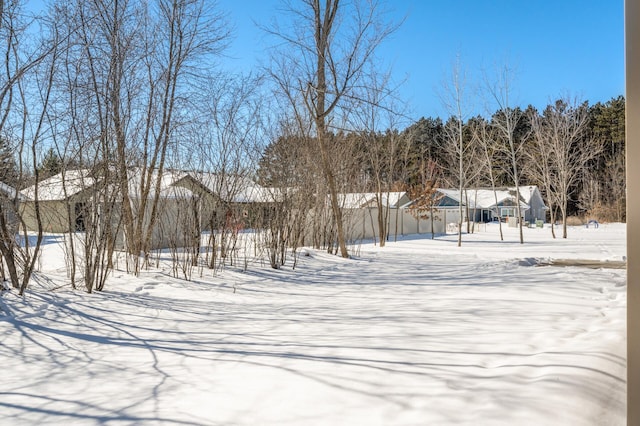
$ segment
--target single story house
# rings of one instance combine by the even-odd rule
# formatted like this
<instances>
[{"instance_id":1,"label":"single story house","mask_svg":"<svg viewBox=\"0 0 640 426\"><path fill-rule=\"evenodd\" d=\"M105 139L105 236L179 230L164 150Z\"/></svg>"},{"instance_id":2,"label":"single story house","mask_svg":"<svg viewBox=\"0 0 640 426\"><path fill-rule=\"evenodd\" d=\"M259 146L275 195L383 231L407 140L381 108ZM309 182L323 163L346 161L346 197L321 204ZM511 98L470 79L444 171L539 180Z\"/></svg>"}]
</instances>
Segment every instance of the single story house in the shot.
<instances>
[{"instance_id":1,"label":"single story house","mask_svg":"<svg viewBox=\"0 0 640 426\"><path fill-rule=\"evenodd\" d=\"M223 175L211 173L165 170L160 178L158 215L151 237L151 249L190 246L202 230L212 226L229 225L241 227L253 225L252 221L268 214L269 208L278 198L278 193L253 183L250 179L236 175ZM121 221L122 215L122 198L118 184L98 185L102 181L88 170L69 170L51 177L20 192L24 200L21 204L21 214L28 230L37 230L35 207L37 198L44 231L54 233L83 232L91 219L103 220L105 197L115 199L115 215L110 218L116 240L116 247L121 248L125 246L125 235ZM151 201L156 193L157 170L149 174L141 168L128 169L128 195L135 220L142 218L143 227L148 225L152 210L152 202L144 203L140 189L142 179L152 179L147 201Z\"/></svg>"},{"instance_id":2,"label":"single story house","mask_svg":"<svg viewBox=\"0 0 640 426\"><path fill-rule=\"evenodd\" d=\"M86 169L65 171L42 181L21 191L23 200L20 204L20 213L27 229L34 232L38 229L36 217L36 198L38 203L43 231L53 233L84 232L91 220L104 219L106 191L115 196L114 215L110 217L110 224L114 229L116 248L125 247L125 236L121 222L122 214L122 198L117 184L98 186L100 181ZM189 217L194 196L188 189L171 186L184 174L170 171L163 174L160 187L159 218L152 232L151 243L152 249L185 244L185 227L192 227ZM143 223L147 224L151 211L151 202L146 205L145 212L141 212L142 206L140 187L142 169L129 169L128 184L129 196L135 219L144 214ZM151 177L153 183L148 198L152 199L155 193L155 179L157 175L154 171Z\"/></svg>"},{"instance_id":3,"label":"single story house","mask_svg":"<svg viewBox=\"0 0 640 426\"><path fill-rule=\"evenodd\" d=\"M21 191L20 213L27 230L37 231L36 208L36 198L38 202L43 232L62 233L72 231L85 231L85 213L91 198L93 194L91 190L95 183L88 170L84 169L66 171L50 177L44 180Z\"/></svg>"},{"instance_id":4,"label":"single story house","mask_svg":"<svg viewBox=\"0 0 640 426\"><path fill-rule=\"evenodd\" d=\"M160 178L160 183L158 195L157 216L154 227L151 229L150 250L172 247L184 247L199 243L199 208L197 196L186 188L178 187L174 184L186 175L183 171L165 170ZM140 168L133 168L128 171L128 195L132 208L134 220L139 221L142 215L142 223L144 228L148 227L153 207L153 202L156 194L157 170L150 173ZM124 226L120 225L117 230L116 247L122 249L126 246ZM141 192L142 178L151 180L150 190L147 196L146 203L143 203L143 196Z\"/></svg>"},{"instance_id":5,"label":"single story house","mask_svg":"<svg viewBox=\"0 0 640 426\"><path fill-rule=\"evenodd\" d=\"M378 197L381 196L381 204L383 207L394 208L398 208L407 204L411 201L407 193L405 192L382 192L381 194L373 192L368 193L352 193L338 194L338 200L341 207L346 209L365 208L378 208Z\"/></svg>"},{"instance_id":6,"label":"single story house","mask_svg":"<svg viewBox=\"0 0 640 426\"><path fill-rule=\"evenodd\" d=\"M546 221L546 216L549 209L545 204L540 191L538 187L534 185L525 185L519 187L521 198L530 206L525 217L525 221L532 223L538 220ZM515 192L515 187L509 188Z\"/></svg>"},{"instance_id":7,"label":"single story house","mask_svg":"<svg viewBox=\"0 0 640 426\"><path fill-rule=\"evenodd\" d=\"M383 192L382 197L382 207L389 210L385 211L388 235L393 238L399 235L405 235L427 233L445 233L445 225L440 215L434 215L434 221L431 220L430 213L424 212L420 213L410 208L412 201L406 192ZM347 193L339 195L339 201L343 209L347 239L351 241L358 241L364 239L379 238L380 234L378 219L378 193Z\"/></svg>"},{"instance_id":8,"label":"single story house","mask_svg":"<svg viewBox=\"0 0 640 426\"><path fill-rule=\"evenodd\" d=\"M219 228L224 226L247 227L252 227L268 216L273 205L279 201L281 193L277 190L260 186L247 177L233 174L222 175L217 173L199 172L187 172L174 182L173 186L187 189L200 198L200 226L202 230Z\"/></svg>"},{"instance_id":9,"label":"single story house","mask_svg":"<svg viewBox=\"0 0 640 426\"><path fill-rule=\"evenodd\" d=\"M450 189L438 188L434 194L435 208L443 212L447 216L446 223L455 223L459 221L459 205L463 205L463 221L469 220L477 222L490 222L494 220L504 220L517 216L517 208L519 202L522 220L532 223L538 220L544 220L547 208L536 185L526 185L519 188L519 198L514 187L504 187L493 189L482 188L474 189L463 189L462 198L459 189Z\"/></svg>"}]
</instances>

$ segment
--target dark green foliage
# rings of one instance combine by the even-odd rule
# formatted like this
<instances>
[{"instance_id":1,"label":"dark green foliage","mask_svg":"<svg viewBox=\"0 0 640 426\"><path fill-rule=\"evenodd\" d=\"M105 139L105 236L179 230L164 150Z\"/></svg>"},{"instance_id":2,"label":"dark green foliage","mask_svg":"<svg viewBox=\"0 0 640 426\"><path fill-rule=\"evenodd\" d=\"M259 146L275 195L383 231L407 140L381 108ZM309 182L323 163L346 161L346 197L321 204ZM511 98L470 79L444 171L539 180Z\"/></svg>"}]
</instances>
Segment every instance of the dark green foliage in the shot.
<instances>
[{"instance_id":1,"label":"dark green foliage","mask_svg":"<svg viewBox=\"0 0 640 426\"><path fill-rule=\"evenodd\" d=\"M304 176L305 166L305 161L308 150L309 140L298 136L282 136L267 146L258 164L257 176L260 184L267 187L286 187L295 186L296 182L300 182Z\"/></svg>"},{"instance_id":2,"label":"dark green foliage","mask_svg":"<svg viewBox=\"0 0 640 426\"><path fill-rule=\"evenodd\" d=\"M63 162L62 160L54 148L49 148L44 157L39 167L39 173L41 179L45 179L49 177L57 174L61 172L63 167Z\"/></svg>"},{"instance_id":3,"label":"dark green foliage","mask_svg":"<svg viewBox=\"0 0 640 426\"><path fill-rule=\"evenodd\" d=\"M613 156L618 152L624 152L625 132L625 100L622 95L603 104L598 103L591 107L590 116L591 114L591 127L592 137L602 140L606 143L605 152Z\"/></svg>"},{"instance_id":4,"label":"dark green foliage","mask_svg":"<svg viewBox=\"0 0 640 426\"><path fill-rule=\"evenodd\" d=\"M583 197L583 203L588 210L595 210L593 215L608 220L622 221L626 220L625 209L626 205L625 158L625 97L619 96L603 104L599 102L590 108L590 137L602 144L603 148L602 153L597 160L593 161L590 168L590 173L585 178L585 185ZM589 203L584 203L588 198L593 200Z\"/></svg>"},{"instance_id":5,"label":"dark green foliage","mask_svg":"<svg viewBox=\"0 0 640 426\"><path fill-rule=\"evenodd\" d=\"M444 124L440 118L425 118L423 117L404 131L411 140L411 150L408 157L406 183L411 187L419 184L423 184L425 171L431 164L435 164L439 167L443 167L447 162L446 153L443 148L444 142Z\"/></svg>"},{"instance_id":6,"label":"dark green foliage","mask_svg":"<svg viewBox=\"0 0 640 426\"><path fill-rule=\"evenodd\" d=\"M0 138L0 182L7 184L14 187L17 186L18 174L18 170L15 158L11 147L5 139Z\"/></svg>"}]
</instances>

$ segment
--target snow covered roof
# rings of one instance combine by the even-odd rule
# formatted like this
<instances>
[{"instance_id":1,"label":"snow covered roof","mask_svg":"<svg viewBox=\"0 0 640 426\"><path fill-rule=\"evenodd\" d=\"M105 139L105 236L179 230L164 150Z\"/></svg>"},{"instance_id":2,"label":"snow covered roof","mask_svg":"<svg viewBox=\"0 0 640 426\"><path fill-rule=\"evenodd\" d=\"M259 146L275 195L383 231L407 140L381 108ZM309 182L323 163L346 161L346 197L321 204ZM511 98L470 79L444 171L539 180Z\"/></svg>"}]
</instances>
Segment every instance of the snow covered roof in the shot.
<instances>
[{"instance_id":1,"label":"snow covered roof","mask_svg":"<svg viewBox=\"0 0 640 426\"><path fill-rule=\"evenodd\" d=\"M532 199L535 194L540 194L537 185L520 185L519 188L520 196L526 203L530 204ZM515 193L516 189L515 187L509 187L508 190Z\"/></svg>"},{"instance_id":2,"label":"snow covered roof","mask_svg":"<svg viewBox=\"0 0 640 426\"><path fill-rule=\"evenodd\" d=\"M202 172L191 172L185 175L187 175L200 184L210 193L216 195L226 202L239 203L266 203L275 201L278 196L277 191L272 188L266 188L257 184L247 177L233 174L225 174Z\"/></svg>"},{"instance_id":3,"label":"snow covered roof","mask_svg":"<svg viewBox=\"0 0 640 426\"><path fill-rule=\"evenodd\" d=\"M89 170L85 169L80 169L76 170L70 170L60 173L38 183L38 199L41 201L55 201L64 200L79 193L92 186L96 182L93 178L89 176ZM20 191L26 200L34 200L36 187L37 186L33 185Z\"/></svg>"},{"instance_id":4,"label":"snow covered roof","mask_svg":"<svg viewBox=\"0 0 640 426\"><path fill-rule=\"evenodd\" d=\"M77 170L69 170L64 172L64 176L60 173L40 182L38 186L38 199L41 201L55 201L64 200L83 191L93 186L96 181L90 174L88 169L81 169ZM161 178L160 193L161 197L166 198L187 197L191 196L191 192L185 188L178 188L172 186L185 172L164 171ZM140 197L140 187L143 170L139 168L129 170L128 180L129 196L134 199ZM35 185L21 191L22 195L27 199L31 200L35 199ZM155 194L155 181L158 173L154 171L151 176L152 182L151 186L150 197Z\"/></svg>"},{"instance_id":5,"label":"snow covered roof","mask_svg":"<svg viewBox=\"0 0 640 426\"><path fill-rule=\"evenodd\" d=\"M193 197L193 192L186 188L177 186L169 186L161 188L160 193L160 197L164 199L185 199Z\"/></svg>"},{"instance_id":6,"label":"snow covered roof","mask_svg":"<svg viewBox=\"0 0 640 426\"><path fill-rule=\"evenodd\" d=\"M160 197L165 198L190 198L194 193L188 188L177 184L183 179L187 177L197 182L208 191L226 201L236 203L267 203L275 201L283 197L280 189L262 187L246 177L237 175L225 175L213 173L193 172L188 172L173 170L164 170L160 179ZM39 183L38 190L38 196L40 201L64 200L94 185L95 179L90 176L89 170L85 169L65 171L63 180L62 174L55 175ZM128 183L129 197L133 199L140 198L140 187L143 176L147 178L146 171L141 168L128 169ZM35 185L21 191L22 196L31 200L35 198ZM149 197L153 197L155 193L155 183L159 173L154 170L151 174L151 183ZM0 191L3 190L2 184L0 181Z\"/></svg>"},{"instance_id":7,"label":"snow covered roof","mask_svg":"<svg viewBox=\"0 0 640 426\"><path fill-rule=\"evenodd\" d=\"M19 201L24 199L24 195L11 186L3 182L0 182L0 192L4 193L7 197L12 198L12 199L17 197Z\"/></svg>"},{"instance_id":8,"label":"snow covered roof","mask_svg":"<svg viewBox=\"0 0 640 426\"><path fill-rule=\"evenodd\" d=\"M482 209L490 209L502 204L506 201L510 201L514 202L516 198L516 193L515 188L496 188L495 192L491 189L467 189L463 191L463 196L462 205L468 205L469 208ZM457 203L460 203L460 189L448 189L438 188L437 191L447 197L453 200ZM524 209L529 209L529 204L523 199L524 191L520 191L520 207ZM529 195L528 200L532 197Z\"/></svg>"},{"instance_id":9,"label":"snow covered roof","mask_svg":"<svg viewBox=\"0 0 640 426\"><path fill-rule=\"evenodd\" d=\"M187 188L179 188L172 186L187 173L173 170L164 170L160 178L160 196L164 198L176 198L189 197L193 194ZM142 181L143 173L148 173L140 167L129 171L128 179L129 195L132 198L140 198L140 188ZM155 193L155 184L158 177L158 172L154 170L151 174L151 183L149 197L153 197Z\"/></svg>"},{"instance_id":10,"label":"snow covered roof","mask_svg":"<svg viewBox=\"0 0 640 426\"><path fill-rule=\"evenodd\" d=\"M339 204L344 208L352 208L375 207L378 193L347 193L343 194L338 194L339 200ZM383 206L388 206L395 209L406 194L406 192L391 192L387 193L385 192L381 194Z\"/></svg>"}]
</instances>

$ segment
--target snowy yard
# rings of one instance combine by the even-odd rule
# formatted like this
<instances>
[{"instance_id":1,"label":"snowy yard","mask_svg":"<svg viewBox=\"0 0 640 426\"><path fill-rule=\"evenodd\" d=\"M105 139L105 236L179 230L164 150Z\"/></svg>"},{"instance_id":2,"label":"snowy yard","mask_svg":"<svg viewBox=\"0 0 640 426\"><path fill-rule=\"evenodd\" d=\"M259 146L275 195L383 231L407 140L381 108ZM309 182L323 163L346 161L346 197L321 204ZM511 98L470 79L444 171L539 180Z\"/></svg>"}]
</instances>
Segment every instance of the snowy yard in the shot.
<instances>
[{"instance_id":1,"label":"snowy yard","mask_svg":"<svg viewBox=\"0 0 640 426\"><path fill-rule=\"evenodd\" d=\"M159 272L147 272L137 279L117 271L104 292L93 295L61 289L54 292L31 291L23 301L10 291L0 295L0 365L0 425L82 424L134 425L621 425L625 423L626 395L625 269L534 266L536 259L578 259L620 261L625 257L625 225L613 224L594 229L570 228L568 240L552 240L549 229L525 229L525 245L519 245L515 229L507 229L506 242L499 242L497 224L465 237L459 249L454 234L431 241L427 236L411 236L382 248L365 243L355 258L347 260L309 249L296 268L277 271L255 266L245 273L230 269L189 282L172 279ZM47 244L41 268L55 278L60 260L57 244Z\"/></svg>"}]
</instances>

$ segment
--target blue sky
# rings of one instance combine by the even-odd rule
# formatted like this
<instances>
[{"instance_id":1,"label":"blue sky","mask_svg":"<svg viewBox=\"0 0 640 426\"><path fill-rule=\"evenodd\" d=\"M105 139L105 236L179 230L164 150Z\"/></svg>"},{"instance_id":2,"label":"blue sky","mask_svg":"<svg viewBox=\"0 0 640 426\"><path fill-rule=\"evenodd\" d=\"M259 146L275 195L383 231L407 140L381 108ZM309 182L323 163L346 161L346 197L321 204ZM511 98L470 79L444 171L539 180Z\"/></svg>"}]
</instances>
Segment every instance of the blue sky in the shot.
<instances>
[{"instance_id":1,"label":"blue sky","mask_svg":"<svg viewBox=\"0 0 640 426\"><path fill-rule=\"evenodd\" d=\"M381 48L379 55L391 65L397 81L406 80L399 92L415 117L448 115L437 94L459 55L461 65L468 74L469 85L482 81L482 70L491 71L506 64L515 70L512 91L514 103L524 106L531 104L540 108L564 93L577 96L592 103L603 102L624 93L624 0L539 0L535 1L503 0L388 0L386 7L391 10L390 19L399 20L406 16L404 23ZM233 41L226 60L228 68L247 71L256 66L263 57L267 42L254 23L266 24L280 13L281 0L218 0L218 6L226 13L231 24L235 27ZM474 111L481 114L483 107L478 100Z\"/></svg>"}]
</instances>

